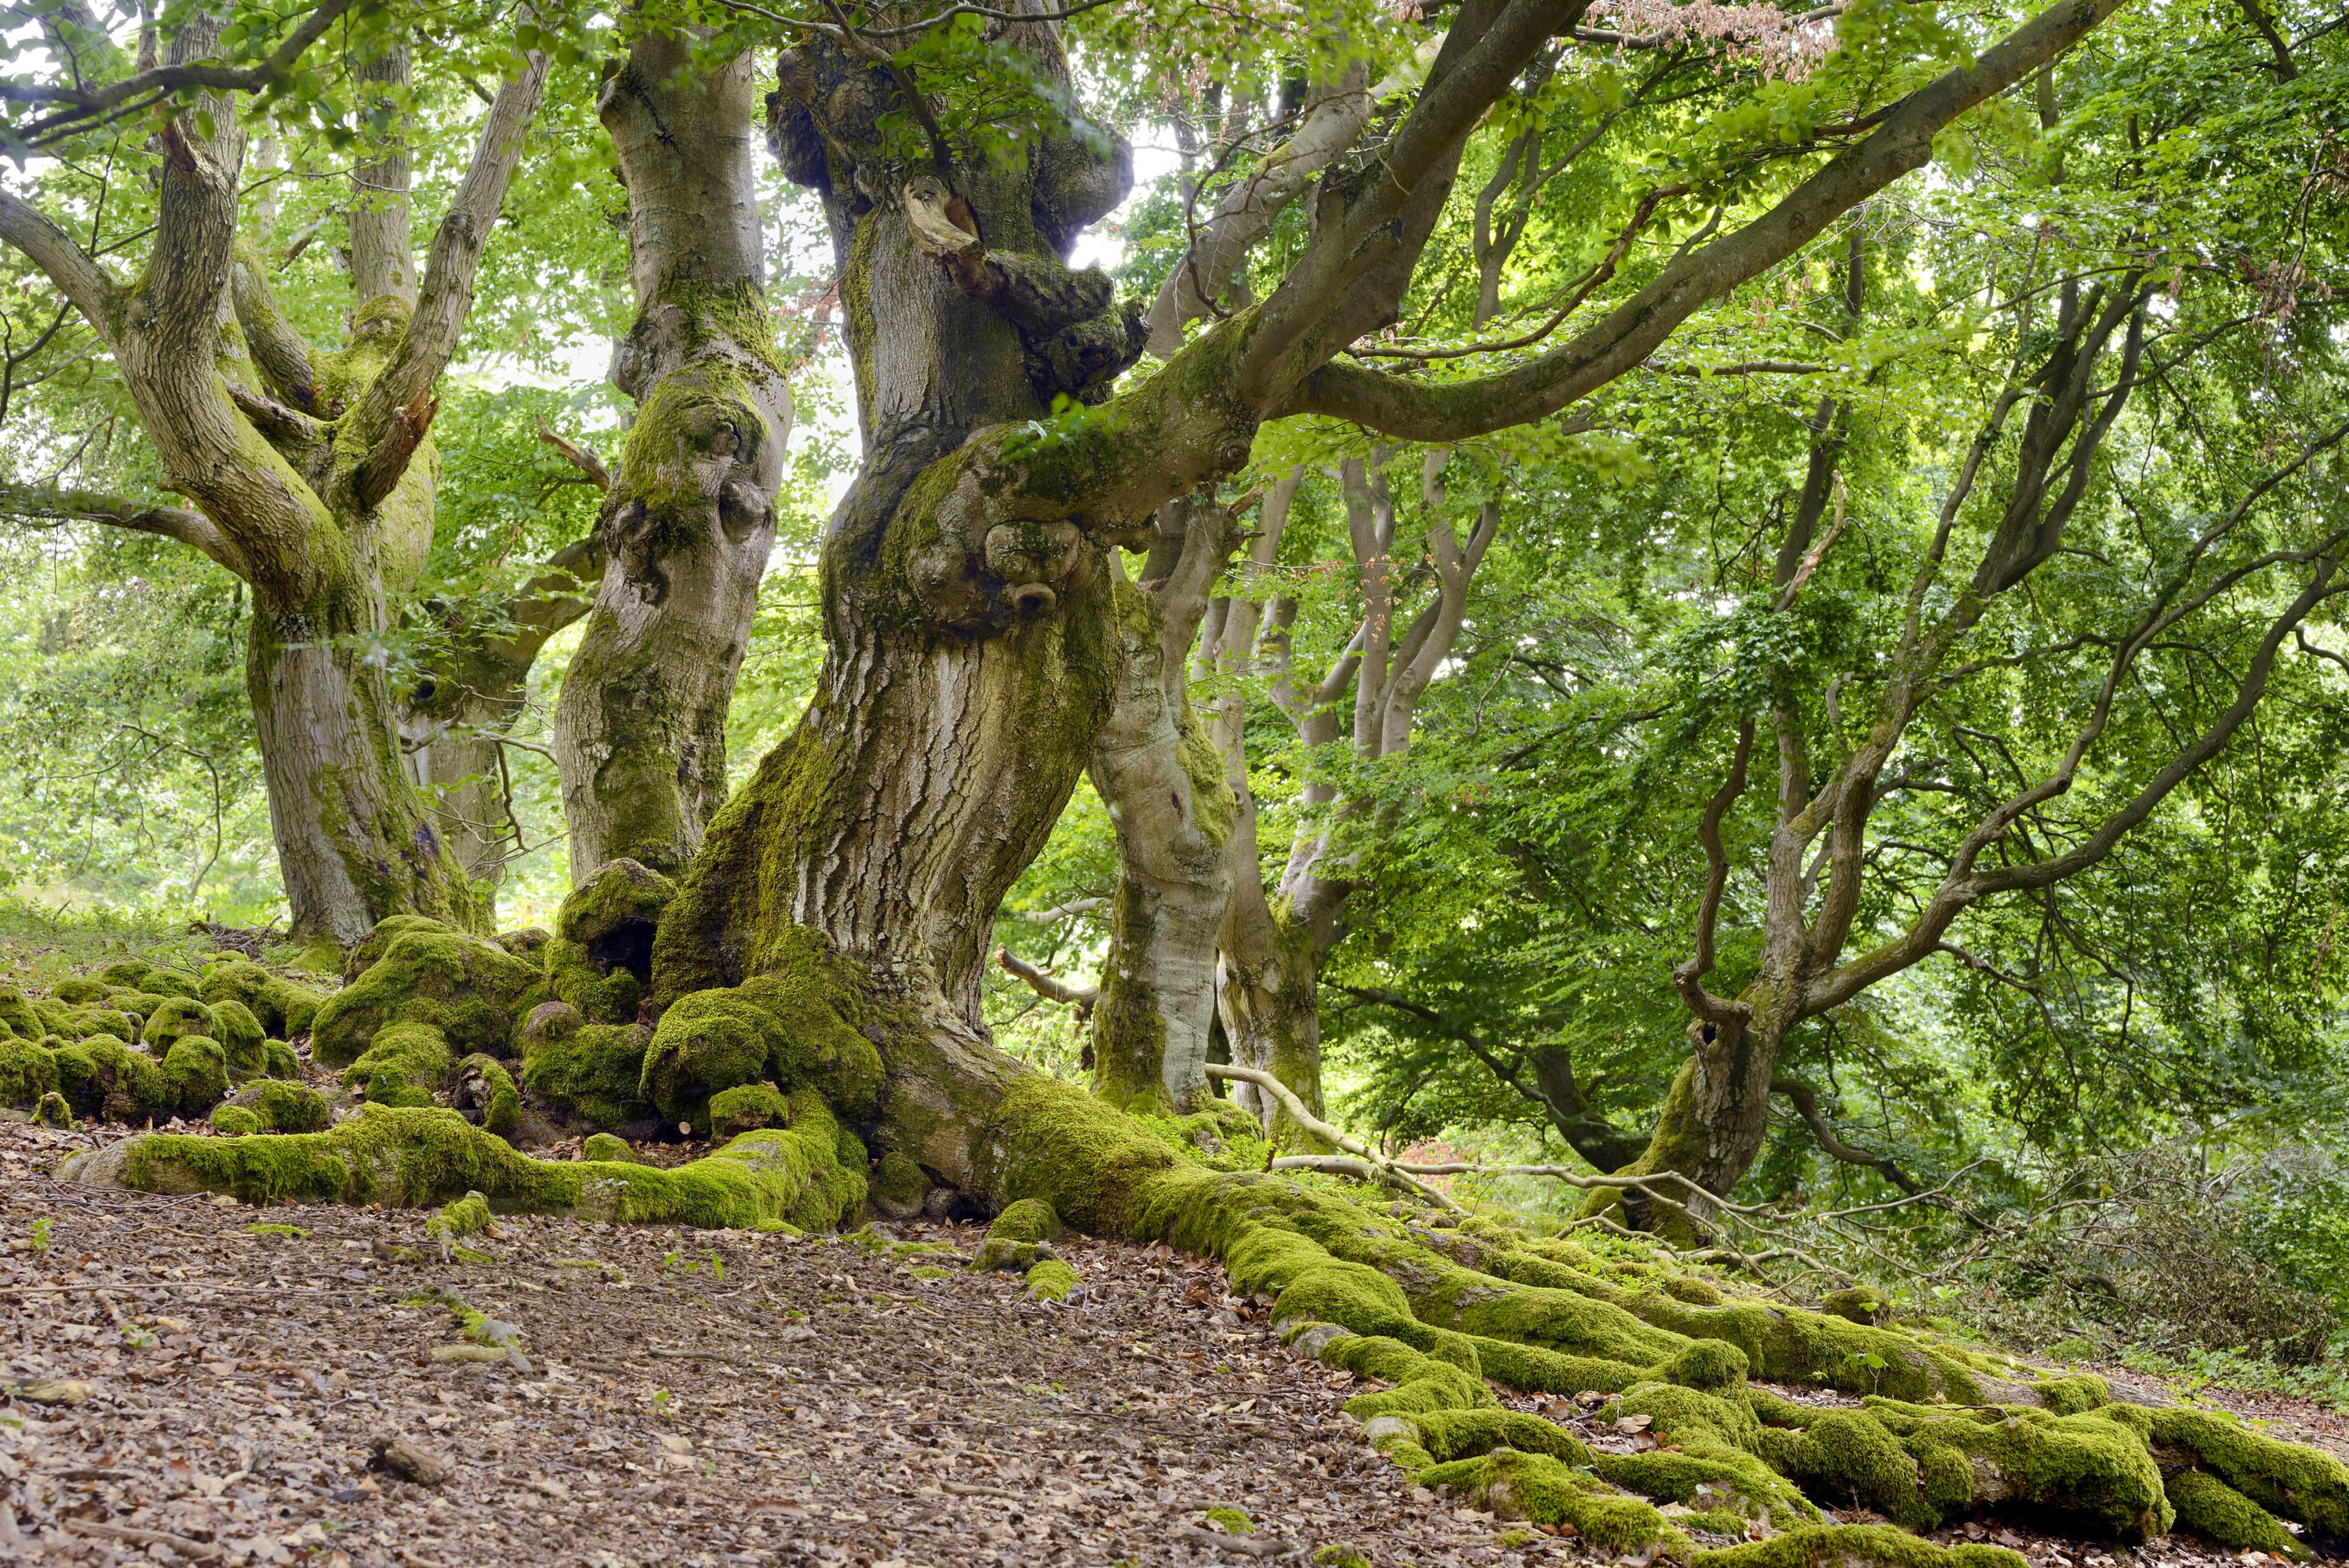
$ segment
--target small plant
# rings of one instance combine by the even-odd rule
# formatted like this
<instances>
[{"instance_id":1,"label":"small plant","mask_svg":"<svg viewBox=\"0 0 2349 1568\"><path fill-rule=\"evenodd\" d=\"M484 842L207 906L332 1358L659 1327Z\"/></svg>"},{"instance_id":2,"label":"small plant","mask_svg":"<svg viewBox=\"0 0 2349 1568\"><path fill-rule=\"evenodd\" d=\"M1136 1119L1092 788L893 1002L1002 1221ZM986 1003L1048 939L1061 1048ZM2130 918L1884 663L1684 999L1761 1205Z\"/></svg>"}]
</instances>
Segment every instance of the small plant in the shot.
<instances>
[{"instance_id":1,"label":"small plant","mask_svg":"<svg viewBox=\"0 0 2349 1568\"><path fill-rule=\"evenodd\" d=\"M46 1217L33 1220L30 1234L31 1249L36 1251L48 1251L51 1246L52 1219Z\"/></svg>"},{"instance_id":2,"label":"small plant","mask_svg":"<svg viewBox=\"0 0 2349 1568\"><path fill-rule=\"evenodd\" d=\"M654 1414L663 1421L673 1419L674 1415L675 1396L673 1390L661 1389L655 1391L651 1398L651 1405Z\"/></svg>"}]
</instances>

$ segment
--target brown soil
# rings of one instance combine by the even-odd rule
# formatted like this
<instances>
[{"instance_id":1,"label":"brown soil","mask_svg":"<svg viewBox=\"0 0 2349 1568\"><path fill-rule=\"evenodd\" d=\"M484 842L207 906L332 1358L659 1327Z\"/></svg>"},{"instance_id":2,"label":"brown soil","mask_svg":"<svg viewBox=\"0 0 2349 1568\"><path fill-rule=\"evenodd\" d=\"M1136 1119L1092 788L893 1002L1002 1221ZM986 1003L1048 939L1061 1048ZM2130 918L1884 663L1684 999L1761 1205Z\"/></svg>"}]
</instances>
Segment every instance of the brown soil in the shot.
<instances>
[{"instance_id":1,"label":"brown soil","mask_svg":"<svg viewBox=\"0 0 2349 1568\"><path fill-rule=\"evenodd\" d=\"M1434 1565L1566 1562L1590 1553L1407 1485L1338 1407L1363 1385L1282 1351L1256 1304L1229 1297L1220 1268L1157 1249L1071 1239L1063 1247L1086 1284L1067 1307L1029 1302L1013 1278L969 1273L955 1258L877 1254L851 1241L513 1218L466 1244L495 1261L442 1260L416 1211L238 1207L224 1200L90 1192L47 1180L59 1159L121 1130L61 1131L0 1125L0 1285L6 1398L0 1407L0 1561L405 1565L514 1564L1194 1564L1327 1560ZM2128 1552L1987 1523L1965 1533L2019 1546L2044 1568L2107 1568ZM465 1345L451 1301L513 1327L521 1362L439 1361L430 1354ZM374 1457L394 1438L452 1466L444 1484L418 1485ZM2205 1568L2230 1558L2175 1537L2136 1554L2150 1568ZM1612 1446L1642 1439L1601 1429L1586 1404L1516 1397ZM972 1252L977 1229L909 1224L888 1233ZM1244 1509L1256 1533L1234 1538L1205 1515L1215 1505ZM255 1225L294 1225L306 1236L253 1234Z\"/></svg>"}]
</instances>

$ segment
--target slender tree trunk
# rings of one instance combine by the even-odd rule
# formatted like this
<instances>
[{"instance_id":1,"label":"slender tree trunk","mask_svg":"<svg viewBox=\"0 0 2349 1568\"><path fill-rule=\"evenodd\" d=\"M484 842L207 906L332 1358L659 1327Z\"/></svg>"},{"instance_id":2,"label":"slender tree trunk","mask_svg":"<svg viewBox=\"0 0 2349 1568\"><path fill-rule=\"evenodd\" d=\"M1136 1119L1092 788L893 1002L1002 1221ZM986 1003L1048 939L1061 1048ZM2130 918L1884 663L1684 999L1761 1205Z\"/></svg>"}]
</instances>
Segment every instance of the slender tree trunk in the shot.
<instances>
[{"instance_id":1,"label":"slender tree trunk","mask_svg":"<svg viewBox=\"0 0 2349 1568\"><path fill-rule=\"evenodd\" d=\"M1204 1071L1216 1022L1216 945L1230 897L1235 799L1206 726L1189 704L1186 663L1198 622L1229 550L1230 518L1211 503L1191 501L1162 508L1160 533L1137 584L1116 584L1120 667L1108 720L1094 742L1088 771L1116 825L1119 859L1110 944L1093 1015L1096 1089L1118 1104L1194 1111L1210 1093Z\"/></svg>"},{"instance_id":2,"label":"slender tree trunk","mask_svg":"<svg viewBox=\"0 0 2349 1568\"><path fill-rule=\"evenodd\" d=\"M608 556L593 612L564 681L554 726L574 885L620 856L674 873L690 862L727 791L725 722L774 532L774 506L792 417L791 398L768 315L753 161L753 58L747 52L708 73L692 72L685 39L660 35L637 41L598 102L629 194L636 325L615 350L610 378L639 407L598 525Z\"/></svg>"}]
</instances>

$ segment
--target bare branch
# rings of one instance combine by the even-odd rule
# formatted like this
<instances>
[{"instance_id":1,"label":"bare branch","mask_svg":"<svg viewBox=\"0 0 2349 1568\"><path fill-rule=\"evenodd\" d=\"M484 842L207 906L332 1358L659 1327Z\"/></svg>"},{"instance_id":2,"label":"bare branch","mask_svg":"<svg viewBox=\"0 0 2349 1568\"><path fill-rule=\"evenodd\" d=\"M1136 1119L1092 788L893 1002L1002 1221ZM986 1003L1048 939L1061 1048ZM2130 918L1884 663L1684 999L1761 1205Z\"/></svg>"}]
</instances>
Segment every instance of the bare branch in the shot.
<instances>
[{"instance_id":1,"label":"bare branch","mask_svg":"<svg viewBox=\"0 0 2349 1568\"><path fill-rule=\"evenodd\" d=\"M1052 1002L1074 1006L1079 1023L1088 1019L1099 995L1097 987L1062 980L1010 952L1008 947L999 947L996 954L998 964L1008 973L1028 984L1041 996Z\"/></svg>"},{"instance_id":2,"label":"bare branch","mask_svg":"<svg viewBox=\"0 0 2349 1568\"><path fill-rule=\"evenodd\" d=\"M120 497L90 491L0 484L0 513L24 517L96 521L170 538L198 550L238 576L248 575L242 556L209 517L193 510L168 506L150 506Z\"/></svg>"}]
</instances>

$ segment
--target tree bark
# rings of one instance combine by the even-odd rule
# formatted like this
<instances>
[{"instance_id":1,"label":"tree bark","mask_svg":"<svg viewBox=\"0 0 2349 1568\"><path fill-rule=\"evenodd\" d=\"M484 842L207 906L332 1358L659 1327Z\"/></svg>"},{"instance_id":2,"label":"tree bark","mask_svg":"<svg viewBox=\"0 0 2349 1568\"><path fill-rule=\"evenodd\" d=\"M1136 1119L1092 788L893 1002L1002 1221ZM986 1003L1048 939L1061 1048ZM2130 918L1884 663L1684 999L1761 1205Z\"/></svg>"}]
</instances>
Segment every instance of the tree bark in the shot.
<instances>
[{"instance_id":1,"label":"tree bark","mask_svg":"<svg viewBox=\"0 0 2349 1568\"><path fill-rule=\"evenodd\" d=\"M1190 706L1186 666L1198 624L1230 547L1231 517L1212 503L1195 499L1163 507L1158 536L1138 583L1116 583L1119 672L1108 719L1093 743L1088 770L1115 825L1119 859L1109 948L1093 1018L1096 1091L1130 1108L1195 1111L1210 1092L1204 1071L1216 1020L1216 946L1231 888L1235 799L1204 722Z\"/></svg>"},{"instance_id":2,"label":"tree bark","mask_svg":"<svg viewBox=\"0 0 2349 1568\"><path fill-rule=\"evenodd\" d=\"M768 314L753 165L754 62L748 51L707 74L692 72L685 39L663 35L640 39L603 89L598 106L628 187L636 324L614 352L610 378L639 407L597 526L607 559L592 613L562 688L554 730L575 886L617 857L674 873L690 862L727 791L725 721L774 533L774 506L794 410Z\"/></svg>"}]
</instances>

